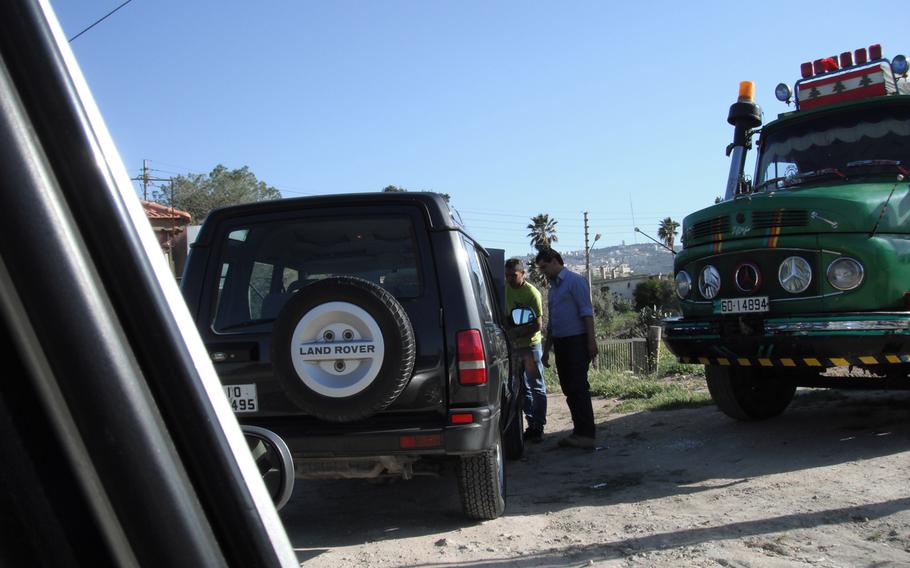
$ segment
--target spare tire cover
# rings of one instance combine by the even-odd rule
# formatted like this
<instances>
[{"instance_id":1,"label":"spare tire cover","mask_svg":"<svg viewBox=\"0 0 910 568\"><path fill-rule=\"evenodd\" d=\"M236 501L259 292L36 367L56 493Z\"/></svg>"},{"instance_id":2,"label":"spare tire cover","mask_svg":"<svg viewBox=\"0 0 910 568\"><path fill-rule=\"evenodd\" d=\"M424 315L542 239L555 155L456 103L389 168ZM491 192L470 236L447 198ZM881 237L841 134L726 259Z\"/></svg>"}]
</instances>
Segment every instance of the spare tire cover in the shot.
<instances>
[{"instance_id":1,"label":"spare tire cover","mask_svg":"<svg viewBox=\"0 0 910 568\"><path fill-rule=\"evenodd\" d=\"M308 414L330 421L345 422L367 417L389 406L405 388L413 371L416 350L413 328L401 304L382 287L363 279L352 277L332 277L309 285L295 294L282 310L274 325L271 357L276 374L290 399Z\"/></svg>"}]
</instances>

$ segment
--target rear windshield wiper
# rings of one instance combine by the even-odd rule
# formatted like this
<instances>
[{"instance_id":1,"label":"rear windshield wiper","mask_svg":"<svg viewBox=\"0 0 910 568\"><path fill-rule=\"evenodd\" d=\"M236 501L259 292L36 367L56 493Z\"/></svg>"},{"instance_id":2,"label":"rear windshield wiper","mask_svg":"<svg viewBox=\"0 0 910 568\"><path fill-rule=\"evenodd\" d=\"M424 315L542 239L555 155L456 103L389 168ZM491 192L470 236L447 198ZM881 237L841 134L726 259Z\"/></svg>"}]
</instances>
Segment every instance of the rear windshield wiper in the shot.
<instances>
[{"instance_id":1,"label":"rear windshield wiper","mask_svg":"<svg viewBox=\"0 0 910 568\"><path fill-rule=\"evenodd\" d=\"M217 331L229 331L249 327L251 327L275 321L275 318L258 318L260 319L255 319L228 325L222 326Z\"/></svg>"}]
</instances>

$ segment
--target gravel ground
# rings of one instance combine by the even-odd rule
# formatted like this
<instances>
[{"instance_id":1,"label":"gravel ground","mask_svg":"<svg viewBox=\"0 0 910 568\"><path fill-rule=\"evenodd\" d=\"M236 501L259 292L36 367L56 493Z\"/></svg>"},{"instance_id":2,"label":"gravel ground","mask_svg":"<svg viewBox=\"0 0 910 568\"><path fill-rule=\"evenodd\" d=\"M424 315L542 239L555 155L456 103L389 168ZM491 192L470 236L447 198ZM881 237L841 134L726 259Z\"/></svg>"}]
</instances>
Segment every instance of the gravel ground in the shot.
<instances>
[{"instance_id":1,"label":"gravel ground","mask_svg":"<svg viewBox=\"0 0 910 568\"><path fill-rule=\"evenodd\" d=\"M759 566L910 566L910 393L802 391L783 417L759 423L740 423L729 419L711 406L671 411L607 414L614 401L594 400L599 429L596 452L558 448L556 442L570 426L563 397L551 395L549 428L543 443L528 446L524 459L507 464L507 513L500 519L476 524L462 517L453 473L445 471L441 477L382 483L359 481L298 482L293 500L281 513L301 563L309 567L576 566Z\"/></svg>"}]
</instances>

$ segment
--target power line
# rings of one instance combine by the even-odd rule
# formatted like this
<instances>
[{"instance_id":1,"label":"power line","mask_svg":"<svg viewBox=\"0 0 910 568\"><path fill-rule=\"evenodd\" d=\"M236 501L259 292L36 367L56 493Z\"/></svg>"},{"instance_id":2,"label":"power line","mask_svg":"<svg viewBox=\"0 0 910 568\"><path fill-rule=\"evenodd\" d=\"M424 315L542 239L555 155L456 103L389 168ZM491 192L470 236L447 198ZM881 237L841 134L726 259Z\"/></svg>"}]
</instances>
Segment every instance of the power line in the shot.
<instances>
[{"instance_id":1,"label":"power line","mask_svg":"<svg viewBox=\"0 0 910 568\"><path fill-rule=\"evenodd\" d=\"M70 43L76 39L113 14L122 8L133 0L127 0L119 6L81 31L77 34L68 40Z\"/></svg>"},{"instance_id":2,"label":"power line","mask_svg":"<svg viewBox=\"0 0 910 568\"><path fill-rule=\"evenodd\" d=\"M148 160L153 163L176 168L190 172L200 172L204 169L191 168L183 165L181 165L170 163L163 162L158 160Z\"/></svg>"},{"instance_id":3,"label":"power line","mask_svg":"<svg viewBox=\"0 0 910 568\"><path fill-rule=\"evenodd\" d=\"M282 194L287 193L303 196L308 196L323 195L318 193L306 192L285 188L278 186L272 186L279 190Z\"/></svg>"},{"instance_id":4,"label":"power line","mask_svg":"<svg viewBox=\"0 0 910 568\"><path fill-rule=\"evenodd\" d=\"M462 208L455 208L465 217L477 215L495 217L505 217L529 220L535 215L523 215L505 211L487 209L482 211ZM589 210L592 220L624 220L628 218L626 215L618 214L614 211L610 214L601 215ZM641 218L662 219L667 216L667 212L659 213L643 213L639 212L637 216ZM558 223L562 224L565 222L555 215L551 215ZM562 217L571 219L575 214L563 214Z\"/></svg>"}]
</instances>

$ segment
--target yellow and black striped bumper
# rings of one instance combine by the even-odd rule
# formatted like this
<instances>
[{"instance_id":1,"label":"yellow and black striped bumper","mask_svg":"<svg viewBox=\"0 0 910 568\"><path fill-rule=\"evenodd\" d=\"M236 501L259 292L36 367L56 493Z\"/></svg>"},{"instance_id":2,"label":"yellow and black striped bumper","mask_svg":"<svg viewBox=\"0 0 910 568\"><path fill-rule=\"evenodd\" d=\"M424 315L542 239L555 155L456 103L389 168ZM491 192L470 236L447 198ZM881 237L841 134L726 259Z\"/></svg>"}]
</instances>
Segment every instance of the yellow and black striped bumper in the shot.
<instances>
[{"instance_id":1,"label":"yellow and black striped bumper","mask_svg":"<svg viewBox=\"0 0 910 568\"><path fill-rule=\"evenodd\" d=\"M728 366L786 367L822 367L883 365L910 364L910 354L884 354L876 355L814 358L810 357L798 358L779 357L759 358L723 357L703 357L683 356L677 358L681 363Z\"/></svg>"}]
</instances>

